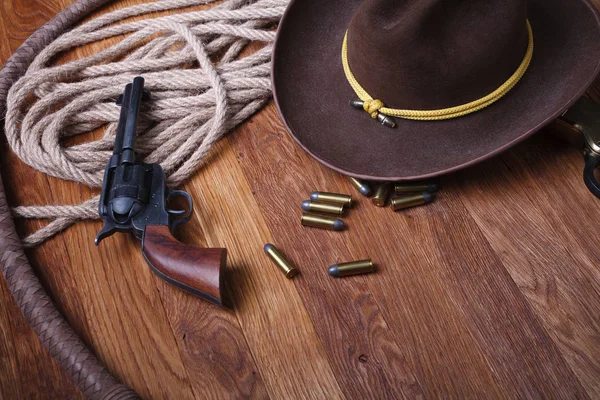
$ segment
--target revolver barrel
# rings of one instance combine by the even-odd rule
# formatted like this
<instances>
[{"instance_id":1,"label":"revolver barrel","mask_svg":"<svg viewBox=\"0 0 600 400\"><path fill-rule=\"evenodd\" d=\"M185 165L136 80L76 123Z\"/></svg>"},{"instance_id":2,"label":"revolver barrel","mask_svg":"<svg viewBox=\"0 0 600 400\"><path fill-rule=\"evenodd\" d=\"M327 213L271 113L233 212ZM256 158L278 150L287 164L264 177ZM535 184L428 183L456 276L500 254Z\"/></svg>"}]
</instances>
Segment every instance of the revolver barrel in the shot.
<instances>
[{"instance_id":1,"label":"revolver barrel","mask_svg":"<svg viewBox=\"0 0 600 400\"><path fill-rule=\"evenodd\" d=\"M120 102L121 107L115 142L113 153L113 155L120 155L123 149L123 145L125 133L125 127L127 120L128 116L128 112L130 104L132 84L127 84L124 91L123 95L116 101L118 105Z\"/></svg>"},{"instance_id":2,"label":"revolver barrel","mask_svg":"<svg viewBox=\"0 0 600 400\"><path fill-rule=\"evenodd\" d=\"M144 79L141 77L136 77L130 86L129 97L127 97L127 87L123 99L122 113L121 118L125 112L126 114L126 119L124 129L124 133L122 145L122 152L121 163L135 163L135 153L134 148L137 123L137 119L139 115L140 106L142 98L144 85Z\"/></svg>"}]
</instances>

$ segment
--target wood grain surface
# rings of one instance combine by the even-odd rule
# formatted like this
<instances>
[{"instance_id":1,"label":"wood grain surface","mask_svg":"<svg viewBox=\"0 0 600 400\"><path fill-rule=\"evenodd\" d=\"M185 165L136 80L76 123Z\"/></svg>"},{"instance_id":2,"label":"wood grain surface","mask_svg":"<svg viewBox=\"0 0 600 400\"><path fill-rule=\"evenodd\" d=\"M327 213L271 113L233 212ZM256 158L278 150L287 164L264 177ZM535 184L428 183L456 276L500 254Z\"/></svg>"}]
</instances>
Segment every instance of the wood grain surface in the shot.
<instances>
[{"instance_id":1,"label":"wood grain surface","mask_svg":"<svg viewBox=\"0 0 600 400\"><path fill-rule=\"evenodd\" d=\"M442 179L443 189L434 204L397 213L378 208L357 193L343 177L317 163L296 146L283 127L272 104L217 144L208 162L184 187L196 202L192 220L179 230L179 239L188 245L229 249L225 291L232 304L224 309L192 296L158 279L145 264L138 241L126 235L115 235L97 247L92 242L102 223L81 223L27 254L42 280L71 324L115 375L148 399L263 398L281 399L450 398L600 398L600 201L589 193L582 182L583 159L581 151L550 135L551 127L505 153L478 166ZM47 399L83 397L40 344L11 297L4 280L0 278L0 399ZM10 202L15 205L79 203L93 195L88 188L46 176L22 164L2 141L0 163ZM26 37L66 5L70 0L0 0L0 61L5 61ZM315 190L349 193L358 201L345 219L349 228L341 233L301 227L299 203ZM374 274L333 280L326 272L329 264L372 257L379 270ZM300 269L300 275L288 281L263 253L263 244L273 242ZM18 223L23 235L44 222ZM100 12L141 1L122 0ZM600 82L589 91L598 100ZM88 52L84 47L69 57Z\"/></svg>"}]
</instances>

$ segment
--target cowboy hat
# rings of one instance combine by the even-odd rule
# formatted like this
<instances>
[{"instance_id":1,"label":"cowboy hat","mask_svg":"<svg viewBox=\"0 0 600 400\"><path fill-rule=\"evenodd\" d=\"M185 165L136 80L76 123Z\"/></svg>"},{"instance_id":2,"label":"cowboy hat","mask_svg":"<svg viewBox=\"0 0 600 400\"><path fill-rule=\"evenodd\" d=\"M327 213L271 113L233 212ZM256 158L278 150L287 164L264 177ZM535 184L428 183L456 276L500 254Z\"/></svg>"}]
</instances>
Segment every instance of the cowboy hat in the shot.
<instances>
[{"instance_id":1,"label":"cowboy hat","mask_svg":"<svg viewBox=\"0 0 600 400\"><path fill-rule=\"evenodd\" d=\"M583 94L600 71L600 22L597 10L586 0L455 0L291 0L279 26L273 52L272 78L274 98L283 122L297 143L320 162L344 174L378 181L413 180L434 177L469 166L495 155L529 136L556 118ZM413 120L410 115L387 119L397 125L394 129L378 124L392 114L383 110L418 110L417 115L429 116L465 104L467 112L450 114L440 120ZM363 107L367 113L348 106L351 100Z\"/></svg>"}]
</instances>

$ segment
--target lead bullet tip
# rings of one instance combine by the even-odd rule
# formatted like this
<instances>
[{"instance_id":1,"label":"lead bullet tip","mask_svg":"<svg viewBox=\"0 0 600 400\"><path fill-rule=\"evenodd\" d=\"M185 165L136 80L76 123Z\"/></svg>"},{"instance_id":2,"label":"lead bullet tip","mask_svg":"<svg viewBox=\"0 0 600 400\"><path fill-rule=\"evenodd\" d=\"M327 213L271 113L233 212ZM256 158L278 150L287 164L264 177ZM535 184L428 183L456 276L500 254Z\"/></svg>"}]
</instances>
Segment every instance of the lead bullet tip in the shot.
<instances>
[{"instance_id":1,"label":"lead bullet tip","mask_svg":"<svg viewBox=\"0 0 600 400\"><path fill-rule=\"evenodd\" d=\"M425 192L424 191L423 196L425 204L431 203L434 200L435 196L433 193Z\"/></svg>"},{"instance_id":2,"label":"lead bullet tip","mask_svg":"<svg viewBox=\"0 0 600 400\"><path fill-rule=\"evenodd\" d=\"M306 200L302 202L301 206L304 211L310 211L310 201L308 200Z\"/></svg>"},{"instance_id":3,"label":"lead bullet tip","mask_svg":"<svg viewBox=\"0 0 600 400\"><path fill-rule=\"evenodd\" d=\"M334 223L333 227L335 231L339 231L343 230L345 225L344 224L343 220L339 219L336 219Z\"/></svg>"},{"instance_id":4,"label":"lead bullet tip","mask_svg":"<svg viewBox=\"0 0 600 400\"><path fill-rule=\"evenodd\" d=\"M337 264L336 264L334 265L333 265L328 268L328 272L330 276L337 277L339 276L339 269Z\"/></svg>"},{"instance_id":5,"label":"lead bullet tip","mask_svg":"<svg viewBox=\"0 0 600 400\"><path fill-rule=\"evenodd\" d=\"M372 194L372 191L369 186L365 185L363 185L359 190L360 193L365 196L368 197Z\"/></svg>"}]
</instances>

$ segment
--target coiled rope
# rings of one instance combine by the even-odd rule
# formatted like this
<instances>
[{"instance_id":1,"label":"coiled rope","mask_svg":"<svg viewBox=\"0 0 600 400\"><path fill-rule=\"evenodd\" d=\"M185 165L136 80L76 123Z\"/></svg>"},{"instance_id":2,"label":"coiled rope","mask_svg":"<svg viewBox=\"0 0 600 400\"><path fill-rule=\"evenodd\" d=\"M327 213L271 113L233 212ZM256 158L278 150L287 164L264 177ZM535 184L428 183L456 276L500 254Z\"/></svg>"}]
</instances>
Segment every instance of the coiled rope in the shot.
<instances>
[{"instance_id":1,"label":"coiled rope","mask_svg":"<svg viewBox=\"0 0 600 400\"><path fill-rule=\"evenodd\" d=\"M280 19L289 0L228 0L203 11L188 10L178 14L148 18L133 22L122 22L132 17L212 3L218 0L164 0L133 6L105 14L61 35L38 54L24 75L13 85L8 94L5 124L5 131L11 149L28 165L52 176L97 188L101 186L104 167L111 153L120 109L113 101L135 76L143 75L153 98L141 112L136 148L146 162L160 163L165 171L169 187L178 186L195 172L217 140L261 108L271 97L270 71L271 43L275 36L274 26ZM97 219L98 196L79 205L18 206L11 210L15 217L52 220L49 224L24 239L24 247L35 247L79 220ZM126 35L117 43L87 57L57 65L50 64L55 56L71 49L119 36ZM107 126L103 138L69 146L64 144L66 138L87 133ZM250 55L239 59L240 52L252 41L264 42L266 46Z\"/></svg>"}]
</instances>

